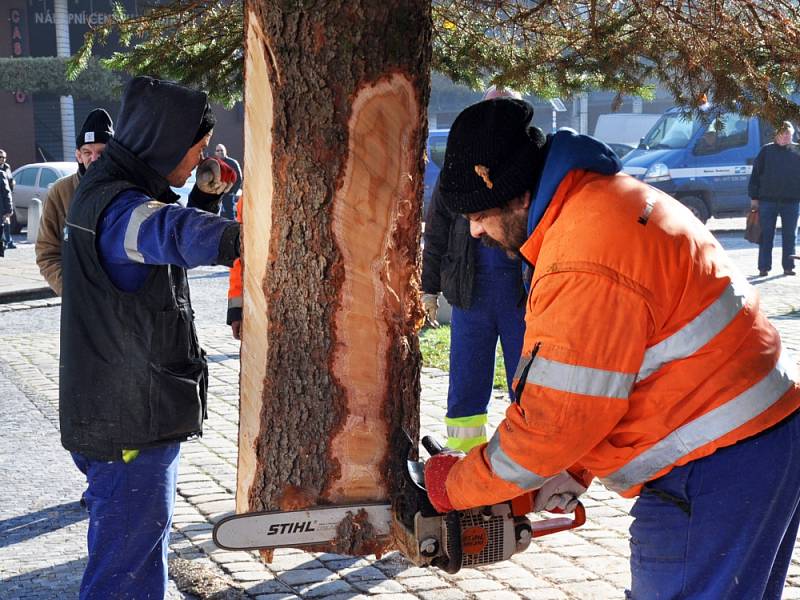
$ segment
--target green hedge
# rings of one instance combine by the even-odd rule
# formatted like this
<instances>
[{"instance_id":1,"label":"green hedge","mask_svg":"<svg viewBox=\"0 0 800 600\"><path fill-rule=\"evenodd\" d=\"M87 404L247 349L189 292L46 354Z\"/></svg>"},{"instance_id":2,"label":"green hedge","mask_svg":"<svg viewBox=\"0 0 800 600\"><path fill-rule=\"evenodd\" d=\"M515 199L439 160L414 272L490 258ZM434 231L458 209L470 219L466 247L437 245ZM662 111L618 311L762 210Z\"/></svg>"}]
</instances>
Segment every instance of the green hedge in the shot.
<instances>
[{"instance_id":1,"label":"green hedge","mask_svg":"<svg viewBox=\"0 0 800 600\"><path fill-rule=\"evenodd\" d=\"M21 91L28 94L43 93L65 96L70 95L77 97L96 100L114 100L119 98L123 83L120 75L104 67L95 59L90 60L86 68L73 81L69 81L66 75L68 59L57 57L26 57L22 58L0 58L0 91L11 92Z\"/></svg>"}]
</instances>

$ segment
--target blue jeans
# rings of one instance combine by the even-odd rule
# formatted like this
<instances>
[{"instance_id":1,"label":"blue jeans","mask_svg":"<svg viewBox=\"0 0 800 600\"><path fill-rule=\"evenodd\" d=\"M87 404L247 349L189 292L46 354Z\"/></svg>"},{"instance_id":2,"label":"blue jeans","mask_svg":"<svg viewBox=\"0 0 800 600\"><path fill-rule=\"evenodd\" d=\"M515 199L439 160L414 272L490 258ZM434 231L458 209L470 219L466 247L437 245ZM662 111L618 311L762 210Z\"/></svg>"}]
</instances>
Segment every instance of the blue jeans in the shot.
<instances>
[{"instance_id":1,"label":"blue jeans","mask_svg":"<svg viewBox=\"0 0 800 600\"><path fill-rule=\"evenodd\" d=\"M632 584L629 598L636 600L669 599L723 599L727 600L780 599L800 521L800 416L796 413L767 431L671 471L667 475L647 484L632 508L633 523L630 530Z\"/></svg>"},{"instance_id":2,"label":"blue jeans","mask_svg":"<svg viewBox=\"0 0 800 600\"><path fill-rule=\"evenodd\" d=\"M450 365L447 417L453 418L471 416L486 413L493 387L496 345L499 337L503 353L509 392L513 389L512 379L520 358L525 328L524 318L525 310L524 302L520 303L520 270L509 269L476 276L473 285L471 307L466 310L453 307L451 325Z\"/></svg>"},{"instance_id":3,"label":"blue jeans","mask_svg":"<svg viewBox=\"0 0 800 600\"><path fill-rule=\"evenodd\" d=\"M72 452L74 462L87 478L88 486L84 496L90 516L88 538L88 561L80 587L80 600L93 600L120 599L130 600L163 598L166 592L169 537L174 507L180 449L179 443L139 451L139 456L127 464L121 461L96 461Z\"/></svg>"},{"instance_id":4,"label":"blue jeans","mask_svg":"<svg viewBox=\"0 0 800 600\"><path fill-rule=\"evenodd\" d=\"M781 219L782 245L782 266L784 271L794 270L794 260L790 257L795 254L795 244L798 219L798 201L779 201L759 200L759 219L762 231L761 240L759 245L758 264L759 271L770 271L772 266L772 253L777 220L778 215Z\"/></svg>"}]
</instances>

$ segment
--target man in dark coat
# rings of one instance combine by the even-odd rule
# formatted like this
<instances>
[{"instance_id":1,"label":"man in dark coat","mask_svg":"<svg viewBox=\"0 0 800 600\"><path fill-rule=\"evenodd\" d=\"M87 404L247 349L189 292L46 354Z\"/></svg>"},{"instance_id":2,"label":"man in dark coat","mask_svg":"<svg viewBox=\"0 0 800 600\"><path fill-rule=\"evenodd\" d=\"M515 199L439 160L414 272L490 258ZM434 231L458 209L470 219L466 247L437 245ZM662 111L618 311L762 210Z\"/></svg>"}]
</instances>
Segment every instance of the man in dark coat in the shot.
<instances>
[{"instance_id":1,"label":"man in dark coat","mask_svg":"<svg viewBox=\"0 0 800 600\"><path fill-rule=\"evenodd\" d=\"M12 187L13 178L4 169L0 168L0 226L4 229L10 226L10 220L13 214ZM4 240L0 238L0 256L4 256L4 252L6 244ZM4 155L4 150L0 152Z\"/></svg>"},{"instance_id":2,"label":"man in dark coat","mask_svg":"<svg viewBox=\"0 0 800 600\"><path fill-rule=\"evenodd\" d=\"M62 443L89 482L84 497L90 514L88 562L81 586L81 598L163 598L166 588L168 543L175 496L180 442L201 435L206 409L207 368L195 331L185 269L199 265L230 264L239 256L239 224L216 216L220 197L232 184L236 176L221 160L202 159L215 123L205 93L146 77L136 77L128 84L121 105L115 137L109 140L104 152L82 178L67 215L62 254L63 266L59 406ZM186 209L180 206L169 186L182 187L196 166L198 179Z\"/></svg>"},{"instance_id":3,"label":"man in dark coat","mask_svg":"<svg viewBox=\"0 0 800 600\"><path fill-rule=\"evenodd\" d=\"M242 184L242 172L238 161L228 155L225 145L220 143L215 147L215 157L224 161L236 172L237 179L231 189L222 196L221 214L224 218L235 219L235 211L236 195L240 189Z\"/></svg>"},{"instance_id":4,"label":"man in dark coat","mask_svg":"<svg viewBox=\"0 0 800 600\"><path fill-rule=\"evenodd\" d=\"M468 222L462 215L451 213L442 202L437 178L426 220L422 268L422 300L428 322L435 326L438 307L438 292L442 293L452 307L449 364L449 382L445 423L447 430L447 447L465 452L487 440L488 407L494 384L495 356L498 338L501 344L510 398L514 373L520 357L524 337L525 292L522 280L522 262L517 258L511 258L501 249L487 246L470 235ZM485 93L484 100L503 97L522 98L517 92L492 86Z\"/></svg>"},{"instance_id":5,"label":"man in dark coat","mask_svg":"<svg viewBox=\"0 0 800 600\"><path fill-rule=\"evenodd\" d=\"M758 210L762 233L759 245L758 264L759 276L768 276L772 266L772 252L777 219L780 215L782 234L782 264L784 275L795 276L794 262L798 209L800 202L800 147L793 142L794 128L790 122L786 121L776 130L774 143L769 143L762 147L754 162L748 189L751 200L751 208Z\"/></svg>"},{"instance_id":6,"label":"man in dark coat","mask_svg":"<svg viewBox=\"0 0 800 600\"><path fill-rule=\"evenodd\" d=\"M4 248L12 249L16 247L11 236L11 220L13 216L13 206L12 193L14 189L15 182L12 173L11 167L7 161L7 155L5 150L0 149L0 179L5 179L5 182L0 181L0 229L2 229L2 239L0 239L0 257Z\"/></svg>"}]
</instances>

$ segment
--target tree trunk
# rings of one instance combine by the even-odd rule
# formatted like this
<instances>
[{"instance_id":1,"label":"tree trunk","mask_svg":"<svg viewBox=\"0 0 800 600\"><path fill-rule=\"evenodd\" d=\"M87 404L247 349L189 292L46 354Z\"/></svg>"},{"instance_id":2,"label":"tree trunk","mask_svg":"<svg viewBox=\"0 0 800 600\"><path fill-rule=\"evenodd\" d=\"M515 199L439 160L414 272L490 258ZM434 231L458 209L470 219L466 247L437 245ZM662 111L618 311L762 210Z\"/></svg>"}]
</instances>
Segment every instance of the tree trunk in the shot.
<instances>
[{"instance_id":1,"label":"tree trunk","mask_svg":"<svg viewBox=\"0 0 800 600\"><path fill-rule=\"evenodd\" d=\"M331 0L311 2L296 0L247 0L245 8L246 56L245 65L244 298L237 512L301 508L316 505L388 501L397 497L405 462L405 431L416 441L419 427L419 352L416 330L422 316L418 303L422 176L429 88L430 37L430 0ZM359 554L379 552L393 543L365 536L317 549Z\"/></svg>"}]
</instances>

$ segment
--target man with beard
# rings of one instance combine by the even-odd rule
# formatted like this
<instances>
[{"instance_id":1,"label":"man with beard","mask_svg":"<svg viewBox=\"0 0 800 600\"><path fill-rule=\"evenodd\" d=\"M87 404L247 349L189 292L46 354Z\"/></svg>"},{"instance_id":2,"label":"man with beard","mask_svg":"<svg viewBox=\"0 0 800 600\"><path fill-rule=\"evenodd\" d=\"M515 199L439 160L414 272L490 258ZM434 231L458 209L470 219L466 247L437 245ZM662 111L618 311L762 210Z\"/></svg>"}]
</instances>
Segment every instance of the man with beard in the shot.
<instances>
[{"instance_id":1,"label":"man with beard","mask_svg":"<svg viewBox=\"0 0 800 600\"><path fill-rule=\"evenodd\" d=\"M62 287L61 244L66 215L81 178L92 163L99 159L113 133L113 123L109 114L103 108L96 108L89 113L77 137L75 156L78 166L78 171L55 182L48 190L44 200L40 225L35 246L37 264L42 275L55 293L61 295Z\"/></svg>"},{"instance_id":2,"label":"man with beard","mask_svg":"<svg viewBox=\"0 0 800 600\"><path fill-rule=\"evenodd\" d=\"M467 216L472 236L491 239L509 252L519 253L532 268L523 354L515 375L515 401L489 442L463 454L449 452L431 457L426 466L425 480L432 504L441 512L491 504L537 489L534 510L572 511L594 475L608 488L635 500L631 530L631 598L780 598L800 520L800 471L796 463L800 447L800 394L794 362L782 348L779 335L760 310L757 293L732 264L712 234L679 201L622 173L614 152L599 141L564 130L546 138L529 124L534 110L523 101L502 99L483 102L463 110L451 128L441 179L442 200L450 210Z\"/></svg>"}]
</instances>

